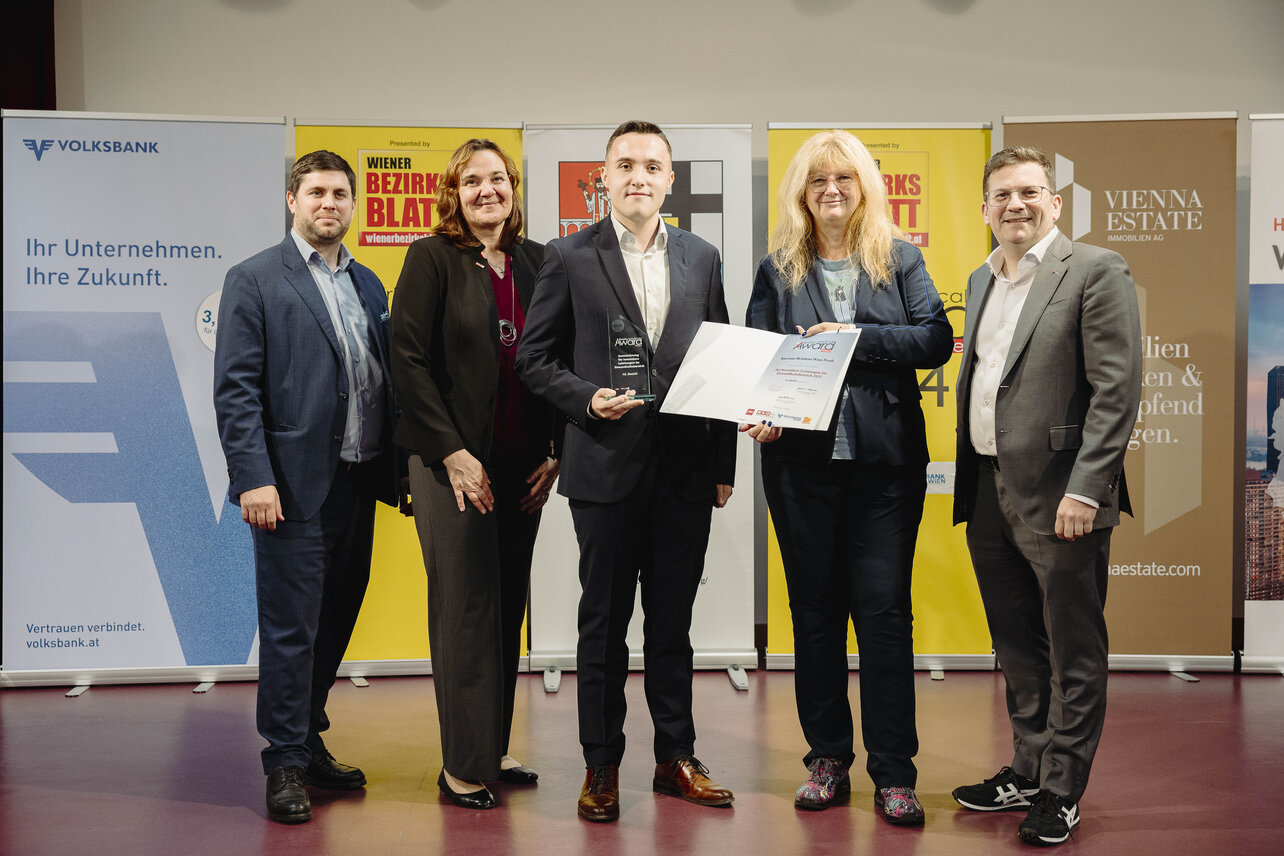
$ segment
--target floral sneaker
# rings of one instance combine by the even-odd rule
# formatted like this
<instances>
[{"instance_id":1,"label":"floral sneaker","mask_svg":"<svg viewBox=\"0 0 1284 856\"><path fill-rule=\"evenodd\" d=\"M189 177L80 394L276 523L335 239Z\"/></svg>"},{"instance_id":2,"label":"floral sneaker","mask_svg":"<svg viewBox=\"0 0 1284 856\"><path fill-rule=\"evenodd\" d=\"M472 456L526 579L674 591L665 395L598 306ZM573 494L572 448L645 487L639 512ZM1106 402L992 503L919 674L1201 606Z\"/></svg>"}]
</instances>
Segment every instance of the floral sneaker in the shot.
<instances>
[{"instance_id":1,"label":"floral sneaker","mask_svg":"<svg viewBox=\"0 0 1284 856\"><path fill-rule=\"evenodd\" d=\"M896 825L922 825L925 821L925 814L913 788L899 787L876 789L874 796L875 805L885 820Z\"/></svg>"},{"instance_id":2,"label":"floral sneaker","mask_svg":"<svg viewBox=\"0 0 1284 856\"><path fill-rule=\"evenodd\" d=\"M808 765L809 776L795 794L795 806L800 809L815 810L822 810L847 799L850 794L850 781L847 767L836 758L822 757L816 759Z\"/></svg>"}]
</instances>

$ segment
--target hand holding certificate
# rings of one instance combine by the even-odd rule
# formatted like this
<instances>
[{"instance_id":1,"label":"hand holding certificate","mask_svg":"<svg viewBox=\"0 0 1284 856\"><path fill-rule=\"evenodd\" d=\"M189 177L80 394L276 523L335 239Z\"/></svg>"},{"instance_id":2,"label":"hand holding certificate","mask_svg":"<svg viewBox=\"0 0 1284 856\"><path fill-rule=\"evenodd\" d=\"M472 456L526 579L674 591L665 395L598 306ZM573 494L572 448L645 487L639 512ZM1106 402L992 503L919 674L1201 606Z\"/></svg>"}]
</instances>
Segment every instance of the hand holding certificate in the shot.
<instances>
[{"instance_id":1,"label":"hand holding certificate","mask_svg":"<svg viewBox=\"0 0 1284 856\"><path fill-rule=\"evenodd\" d=\"M667 413L707 417L742 423L771 422L774 426L818 430L828 429L860 330L818 333L806 338L705 321L696 334L660 411Z\"/></svg>"}]
</instances>

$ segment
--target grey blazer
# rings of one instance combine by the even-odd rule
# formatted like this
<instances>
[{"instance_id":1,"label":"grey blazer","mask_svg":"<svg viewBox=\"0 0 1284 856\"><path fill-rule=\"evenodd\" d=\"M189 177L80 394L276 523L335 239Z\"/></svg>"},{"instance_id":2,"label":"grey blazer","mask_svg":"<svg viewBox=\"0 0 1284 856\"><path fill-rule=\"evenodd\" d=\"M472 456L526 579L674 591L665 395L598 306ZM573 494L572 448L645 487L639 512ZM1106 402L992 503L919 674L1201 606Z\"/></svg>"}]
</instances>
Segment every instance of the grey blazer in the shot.
<instances>
[{"instance_id":1,"label":"grey blazer","mask_svg":"<svg viewBox=\"0 0 1284 856\"><path fill-rule=\"evenodd\" d=\"M1131 513L1122 466L1140 400L1142 360L1139 314L1135 286L1125 260L1113 251L1078 243L1058 234L1040 265L1021 313L1004 369L996 404L996 457L1019 516L1033 532L1053 535L1058 505L1066 492L1091 497L1101 503L1093 526L1100 528L1118 525L1120 509ZM984 264L969 276L961 371L956 388L958 412L954 523L967 521L972 513L979 459L971 443L968 415L977 323L993 289L994 276Z\"/></svg>"}]
</instances>

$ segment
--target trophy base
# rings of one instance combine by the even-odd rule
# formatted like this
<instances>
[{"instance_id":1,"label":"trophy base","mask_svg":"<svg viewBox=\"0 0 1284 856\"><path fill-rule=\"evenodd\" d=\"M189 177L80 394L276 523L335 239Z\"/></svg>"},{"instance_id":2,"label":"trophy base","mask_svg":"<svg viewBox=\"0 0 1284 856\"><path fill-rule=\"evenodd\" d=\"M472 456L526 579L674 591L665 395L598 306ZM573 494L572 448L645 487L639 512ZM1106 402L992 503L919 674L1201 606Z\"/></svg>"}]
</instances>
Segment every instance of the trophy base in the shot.
<instances>
[{"instance_id":1,"label":"trophy base","mask_svg":"<svg viewBox=\"0 0 1284 856\"><path fill-rule=\"evenodd\" d=\"M634 401L650 402L656 400L656 396L653 394L632 394L627 396L629 400Z\"/></svg>"}]
</instances>

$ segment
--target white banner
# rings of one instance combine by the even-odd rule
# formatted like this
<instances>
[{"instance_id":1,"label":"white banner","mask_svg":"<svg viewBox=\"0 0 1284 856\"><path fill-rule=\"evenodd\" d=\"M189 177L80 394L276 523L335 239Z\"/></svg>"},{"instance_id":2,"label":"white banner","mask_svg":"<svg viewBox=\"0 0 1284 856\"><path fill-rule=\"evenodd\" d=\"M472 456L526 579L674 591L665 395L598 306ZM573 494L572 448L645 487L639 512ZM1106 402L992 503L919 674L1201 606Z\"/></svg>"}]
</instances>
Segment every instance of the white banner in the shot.
<instances>
[{"instance_id":1,"label":"white banner","mask_svg":"<svg viewBox=\"0 0 1284 856\"><path fill-rule=\"evenodd\" d=\"M663 125L673 149L675 180L661 213L666 222L696 234L716 246L722 254L726 300L732 322L742 324L752 285L751 126ZM738 450L735 492L727 507L715 510L701 589L695 603L691 638L697 667L755 666L753 598L753 474L751 443L742 437ZM606 191L599 181L606 143L614 126L561 126L527 125L524 132L525 178L529 237L542 243L569 234L604 217L608 210ZM544 510L532 568L530 642L530 668L574 668L579 594L577 545L566 500L555 493ZM642 618L640 606L636 607L628 637L633 667L641 666Z\"/></svg>"},{"instance_id":2,"label":"white banner","mask_svg":"<svg viewBox=\"0 0 1284 856\"><path fill-rule=\"evenodd\" d=\"M1284 232L1284 134L1284 115L1252 115L1251 195L1249 225L1249 278L1250 286L1247 379L1245 518L1245 605L1244 670L1284 670L1284 479L1280 479L1280 459L1284 449Z\"/></svg>"},{"instance_id":3,"label":"white banner","mask_svg":"<svg viewBox=\"0 0 1284 856\"><path fill-rule=\"evenodd\" d=\"M212 362L217 300L230 265L280 240L284 229L285 120L5 112L3 122L4 378L3 661L5 683L22 678L13 672L253 664L256 623L253 562L249 530L226 499L227 479L212 406Z\"/></svg>"}]
</instances>

